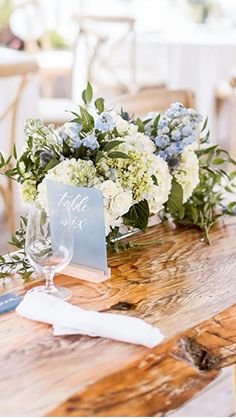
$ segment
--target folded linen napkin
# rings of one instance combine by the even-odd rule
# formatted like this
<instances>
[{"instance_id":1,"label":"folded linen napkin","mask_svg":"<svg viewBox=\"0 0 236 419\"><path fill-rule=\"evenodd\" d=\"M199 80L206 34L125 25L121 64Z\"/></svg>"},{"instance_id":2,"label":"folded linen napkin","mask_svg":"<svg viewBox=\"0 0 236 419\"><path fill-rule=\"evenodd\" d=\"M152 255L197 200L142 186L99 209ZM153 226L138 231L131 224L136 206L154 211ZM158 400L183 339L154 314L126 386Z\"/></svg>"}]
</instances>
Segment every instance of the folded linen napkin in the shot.
<instances>
[{"instance_id":1,"label":"folded linen napkin","mask_svg":"<svg viewBox=\"0 0 236 419\"><path fill-rule=\"evenodd\" d=\"M163 336L159 329L153 327L142 320L135 317L106 313L101 313L83 309L64 301L39 291L34 291L26 294L23 300L15 310L18 314L29 319L50 324L54 327L54 336L73 334L80 334L108 338L120 341L142 345L151 348L155 346L163 340Z\"/></svg>"}]
</instances>

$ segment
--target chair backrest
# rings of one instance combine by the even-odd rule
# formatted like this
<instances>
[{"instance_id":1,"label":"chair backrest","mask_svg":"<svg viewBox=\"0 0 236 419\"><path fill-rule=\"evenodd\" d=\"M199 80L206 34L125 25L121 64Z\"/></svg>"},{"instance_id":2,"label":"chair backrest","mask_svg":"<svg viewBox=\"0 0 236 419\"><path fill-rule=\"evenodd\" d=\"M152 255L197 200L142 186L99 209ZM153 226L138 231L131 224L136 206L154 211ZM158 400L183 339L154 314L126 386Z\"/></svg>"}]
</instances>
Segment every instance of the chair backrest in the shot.
<instances>
[{"instance_id":1,"label":"chair backrest","mask_svg":"<svg viewBox=\"0 0 236 419\"><path fill-rule=\"evenodd\" d=\"M17 79L17 85L14 96L7 102L4 108L1 107L0 118L0 123L8 118L9 129L9 133L7 141L7 151L8 155L12 153L13 147L15 141L16 133L16 123L18 107L23 93L27 85L31 78L31 75L36 73L38 70L38 66L36 62L31 58L25 58L20 59L16 59L12 58L11 60L7 61L0 62L0 78L12 78Z\"/></svg>"},{"instance_id":2,"label":"chair backrest","mask_svg":"<svg viewBox=\"0 0 236 419\"><path fill-rule=\"evenodd\" d=\"M95 90L100 91L104 88L109 85L111 89L114 87L119 95L130 91L130 86L135 85L135 30L134 32L135 19L127 16L109 16L87 15L76 15L75 18L79 25L79 31L75 43L75 58L73 80L73 91L76 93L74 98L77 102L88 80L95 86ZM114 61L120 62L124 53L124 44L129 46L126 52L128 59L128 64L125 78L121 73Z\"/></svg>"},{"instance_id":3,"label":"chair backrest","mask_svg":"<svg viewBox=\"0 0 236 419\"><path fill-rule=\"evenodd\" d=\"M50 42L46 26L45 19L44 11L41 5L39 0L27 0L22 2L14 8L11 14L9 22L10 28L12 32L24 42L25 51L30 52L36 52L40 49L50 49ZM38 41L40 38L40 48L38 42Z\"/></svg>"},{"instance_id":4,"label":"chair backrest","mask_svg":"<svg viewBox=\"0 0 236 419\"><path fill-rule=\"evenodd\" d=\"M193 108L195 105L195 98L193 92L186 90L174 90L156 89L152 89L133 95L125 95L121 96L109 103L112 108L122 108L126 111L137 116L141 116L153 111L156 112L162 112L166 110L172 102L179 102L183 104L186 108Z\"/></svg>"}]
</instances>

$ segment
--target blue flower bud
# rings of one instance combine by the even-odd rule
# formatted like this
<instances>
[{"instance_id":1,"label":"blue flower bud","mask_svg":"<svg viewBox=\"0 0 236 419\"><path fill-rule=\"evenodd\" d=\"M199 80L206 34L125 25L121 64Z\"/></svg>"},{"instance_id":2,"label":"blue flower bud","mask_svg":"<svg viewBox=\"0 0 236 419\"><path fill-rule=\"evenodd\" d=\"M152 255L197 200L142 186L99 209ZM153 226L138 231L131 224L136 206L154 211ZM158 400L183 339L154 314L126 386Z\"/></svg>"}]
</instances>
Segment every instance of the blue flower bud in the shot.
<instances>
[{"instance_id":1,"label":"blue flower bud","mask_svg":"<svg viewBox=\"0 0 236 419\"><path fill-rule=\"evenodd\" d=\"M102 112L99 116L95 122L95 129L97 129L102 132L106 132L110 131L115 128L115 123L111 115L107 112Z\"/></svg>"},{"instance_id":2,"label":"blue flower bud","mask_svg":"<svg viewBox=\"0 0 236 419\"><path fill-rule=\"evenodd\" d=\"M93 150L97 149L99 146L99 144L94 134L93 134L86 136L82 141L82 145Z\"/></svg>"},{"instance_id":3,"label":"blue flower bud","mask_svg":"<svg viewBox=\"0 0 236 419\"><path fill-rule=\"evenodd\" d=\"M170 139L168 135L160 135L155 138L155 143L157 147L161 148L166 146L170 141Z\"/></svg>"}]
</instances>

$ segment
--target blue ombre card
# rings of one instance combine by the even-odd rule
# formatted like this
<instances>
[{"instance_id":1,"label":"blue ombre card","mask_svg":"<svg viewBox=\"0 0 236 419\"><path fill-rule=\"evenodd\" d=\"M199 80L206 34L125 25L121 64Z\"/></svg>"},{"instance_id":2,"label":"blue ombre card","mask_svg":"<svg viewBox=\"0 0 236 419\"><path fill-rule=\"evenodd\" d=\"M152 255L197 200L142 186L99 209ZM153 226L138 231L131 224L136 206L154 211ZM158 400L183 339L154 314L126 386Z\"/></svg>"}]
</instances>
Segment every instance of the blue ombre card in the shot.
<instances>
[{"instance_id":1,"label":"blue ombre card","mask_svg":"<svg viewBox=\"0 0 236 419\"><path fill-rule=\"evenodd\" d=\"M70 185L66 185L56 181L48 180L47 187L49 214L54 210L61 207L65 207L70 208L72 216L72 220L74 232L75 248L72 263L79 264L84 266L102 270L106 276L108 269L107 263L106 242L104 216L103 197L102 193L95 188L79 187ZM55 217L51 217L52 239L56 241L58 236L64 233L62 220Z\"/></svg>"},{"instance_id":2,"label":"blue ombre card","mask_svg":"<svg viewBox=\"0 0 236 419\"><path fill-rule=\"evenodd\" d=\"M8 294L1 295L0 298L0 314L1 314L14 310L20 303L22 301L22 297L20 297L16 295L13 293L6 293Z\"/></svg>"}]
</instances>

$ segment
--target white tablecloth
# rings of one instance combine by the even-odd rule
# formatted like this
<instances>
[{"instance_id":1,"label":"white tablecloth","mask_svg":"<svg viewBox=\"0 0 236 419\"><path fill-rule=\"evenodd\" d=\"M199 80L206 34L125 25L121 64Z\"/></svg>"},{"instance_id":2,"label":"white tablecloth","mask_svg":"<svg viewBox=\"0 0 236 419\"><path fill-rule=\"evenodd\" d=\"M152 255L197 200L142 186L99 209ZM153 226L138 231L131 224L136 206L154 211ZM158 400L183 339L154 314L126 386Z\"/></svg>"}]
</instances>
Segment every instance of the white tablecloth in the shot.
<instances>
[{"instance_id":1,"label":"white tablecloth","mask_svg":"<svg viewBox=\"0 0 236 419\"><path fill-rule=\"evenodd\" d=\"M222 80L229 77L233 68L236 67L236 30L225 30L209 28L194 27L191 29L183 30L178 26L176 32L156 33L139 33L137 43L138 58L139 68L149 72L155 72L167 82L169 88L176 89L191 89L196 93L197 107L200 112L204 114L208 114L212 130L212 134L216 135L216 124L214 118L214 90Z\"/></svg>"}]
</instances>

